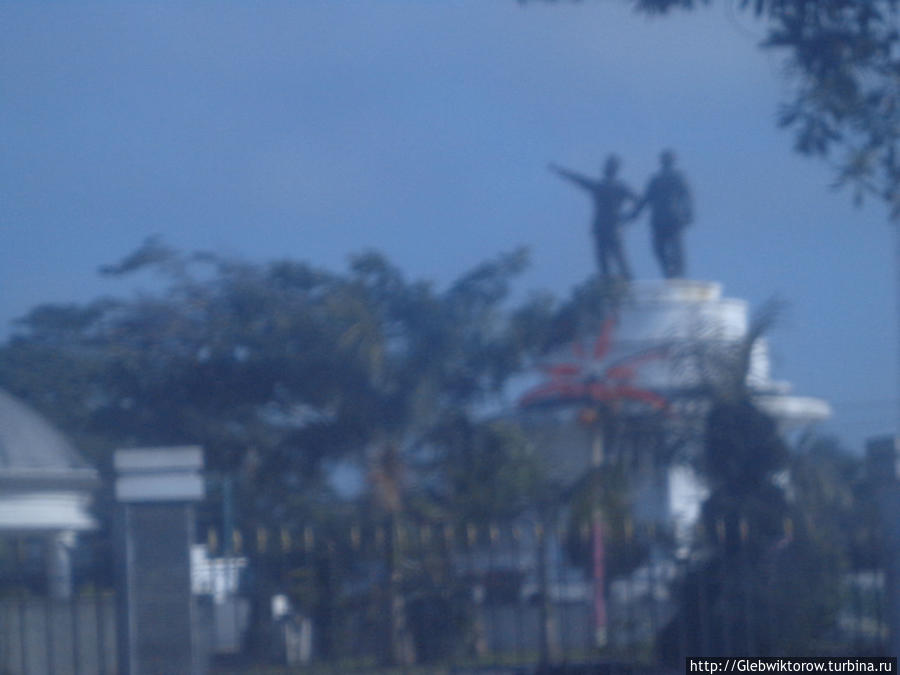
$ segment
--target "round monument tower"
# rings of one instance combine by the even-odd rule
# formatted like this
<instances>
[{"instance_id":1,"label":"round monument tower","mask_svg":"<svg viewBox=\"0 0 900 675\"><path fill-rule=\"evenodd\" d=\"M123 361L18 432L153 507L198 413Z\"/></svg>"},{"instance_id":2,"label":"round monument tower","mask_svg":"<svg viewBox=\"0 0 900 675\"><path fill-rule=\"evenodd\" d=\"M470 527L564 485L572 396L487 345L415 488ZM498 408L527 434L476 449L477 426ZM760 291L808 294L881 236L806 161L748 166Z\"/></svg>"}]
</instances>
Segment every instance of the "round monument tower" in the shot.
<instances>
[{"instance_id":1,"label":"round monument tower","mask_svg":"<svg viewBox=\"0 0 900 675\"><path fill-rule=\"evenodd\" d=\"M519 399L520 418L547 459L548 472L563 486L572 484L590 468L625 455L633 477L635 516L683 529L693 523L704 489L685 461L698 441L712 381L719 376L725 357L744 342L751 324L747 302L724 296L720 283L677 279L633 281L620 287L610 309L598 328L547 354L537 366L531 385ZM766 341L759 338L752 347L745 381L754 401L786 431L828 418L831 409L824 400L792 394L789 383L772 379ZM662 447L674 439L680 447Z\"/></svg>"}]
</instances>

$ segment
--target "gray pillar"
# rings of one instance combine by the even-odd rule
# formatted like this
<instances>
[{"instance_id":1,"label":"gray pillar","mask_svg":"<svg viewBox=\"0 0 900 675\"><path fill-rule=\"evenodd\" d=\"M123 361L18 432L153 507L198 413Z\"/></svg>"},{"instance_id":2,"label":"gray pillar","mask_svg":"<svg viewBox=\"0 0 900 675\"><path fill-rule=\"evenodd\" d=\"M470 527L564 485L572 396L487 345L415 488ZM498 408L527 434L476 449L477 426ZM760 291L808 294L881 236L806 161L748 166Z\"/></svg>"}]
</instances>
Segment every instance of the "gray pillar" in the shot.
<instances>
[{"instance_id":1,"label":"gray pillar","mask_svg":"<svg viewBox=\"0 0 900 675\"><path fill-rule=\"evenodd\" d=\"M75 533L71 531L64 531L51 534L47 537L45 545L45 562L47 578L48 595L54 599L69 599L72 594L72 578L71 553L75 543Z\"/></svg>"},{"instance_id":2,"label":"gray pillar","mask_svg":"<svg viewBox=\"0 0 900 675\"><path fill-rule=\"evenodd\" d=\"M199 675L206 671L206 654L200 654L195 601L191 592L190 548L194 541L194 502L203 497L202 452L198 446L170 448L143 448L116 451L114 460L117 473L116 496L119 503L119 550L124 553L119 562L119 583L120 669L123 675L169 675L176 673Z\"/></svg>"},{"instance_id":3,"label":"gray pillar","mask_svg":"<svg viewBox=\"0 0 900 675\"><path fill-rule=\"evenodd\" d=\"M889 629L888 656L900 656L900 437L887 436L868 440L866 459L868 477L876 496L881 526L884 556L885 587L885 615Z\"/></svg>"}]
</instances>

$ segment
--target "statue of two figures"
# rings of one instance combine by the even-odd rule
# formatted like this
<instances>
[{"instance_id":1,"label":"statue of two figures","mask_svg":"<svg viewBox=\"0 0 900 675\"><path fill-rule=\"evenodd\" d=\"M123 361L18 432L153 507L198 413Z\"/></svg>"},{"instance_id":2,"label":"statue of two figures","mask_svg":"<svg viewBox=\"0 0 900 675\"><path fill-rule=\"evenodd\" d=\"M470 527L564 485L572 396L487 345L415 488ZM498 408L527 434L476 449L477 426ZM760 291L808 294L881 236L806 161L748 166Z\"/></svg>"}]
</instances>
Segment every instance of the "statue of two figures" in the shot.
<instances>
[{"instance_id":1,"label":"statue of two figures","mask_svg":"<svg viewBox=\"0 0 900 675\"><path fill-rule=\"evenodd\" d=\"M623 225L637 218L645 207L649 206L654 253L666 278L684 277L685 267L682 232L692 222L693 214L691 192L683 175L675 166L675 154L669 149L660 154L660 168L651 178L644 193L639 196L617 177L621 162L617 156L611 154L604 165L604 178L597 180L551 164L550 169L562 177L589 192L594 202L593 230L599 274L606 279L620 277L627 281L632 277L623 246L621 232Z\"/></svg>"}]
</instances>

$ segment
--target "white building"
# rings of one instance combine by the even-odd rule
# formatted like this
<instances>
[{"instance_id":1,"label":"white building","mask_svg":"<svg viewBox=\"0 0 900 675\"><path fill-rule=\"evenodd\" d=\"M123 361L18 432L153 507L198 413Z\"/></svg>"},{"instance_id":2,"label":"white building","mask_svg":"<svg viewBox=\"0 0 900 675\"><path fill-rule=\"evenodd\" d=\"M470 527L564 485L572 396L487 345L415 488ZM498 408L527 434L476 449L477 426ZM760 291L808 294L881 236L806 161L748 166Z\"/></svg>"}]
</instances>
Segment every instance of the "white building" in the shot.
<instances>
[{"instance_id":1,"label":"white building","mask_svg":"<svg viewBox=\"0 0 900 675\"><path fill-rule=\"evenodd\" d=\"M69 442L38 413L6 392L0 389L0 537L15 537L43 541L48 594L62 599L71 595L71 551L78 533L94 529L97 525L89 510L92 492L99 484L97 472L86 464Z\"/></svg>"}]
</instances>

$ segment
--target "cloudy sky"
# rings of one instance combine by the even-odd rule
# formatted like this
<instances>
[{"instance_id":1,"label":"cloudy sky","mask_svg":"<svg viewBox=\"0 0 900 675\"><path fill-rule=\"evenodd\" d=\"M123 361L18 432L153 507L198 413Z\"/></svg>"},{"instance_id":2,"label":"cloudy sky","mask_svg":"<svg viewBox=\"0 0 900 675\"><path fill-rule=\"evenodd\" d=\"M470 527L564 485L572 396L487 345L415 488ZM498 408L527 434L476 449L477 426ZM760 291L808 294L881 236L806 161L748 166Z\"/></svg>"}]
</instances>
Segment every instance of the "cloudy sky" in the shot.
<instances>
[{"instance_id":1,"label":"cloudy sky","mask_svg":"<svg viewBox=\"0 0 900 675\"><path fill-rule=\"evenodd\" d=\"M857 447L866 436L893 430L897 403L897 328L892 234L877 203L855 210L847 194L831 192L829 167L793 155L790 135L775 128L776 109L785 92L781 61L756 49L762 29L723 2L709 10L655 22L632 14L624 1L520 4L514 0L319 2L288 3L1 3L0 13L0 332L35 303L84 301L100 294L131 292L126 285L97 277L97 266L117 260L154 232L178 248L211 250L261 261L288 256L339 270L350 253L375 247L413 276L446 283L485 258L524 244L531 250L533 264L521 283L522 294L543 288L562 295L594 271L588 232L590 202L545 169L551 159L586 173L598 173L606 153L616 151L624 158L623 179L643 186L663 147L675 147L694 188L698 217L687 240L690 277L723 282L727 294L758 304L777 294L790 309L771 337L775 376L793 382L797 393L826 397L837 413L827 428ZM627 244L638 277L657 277L645 222L629 230Z\"/></svg>"}]
</instances>

